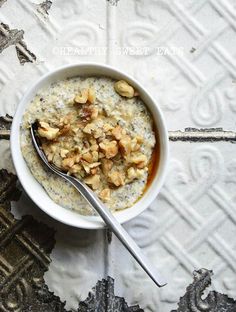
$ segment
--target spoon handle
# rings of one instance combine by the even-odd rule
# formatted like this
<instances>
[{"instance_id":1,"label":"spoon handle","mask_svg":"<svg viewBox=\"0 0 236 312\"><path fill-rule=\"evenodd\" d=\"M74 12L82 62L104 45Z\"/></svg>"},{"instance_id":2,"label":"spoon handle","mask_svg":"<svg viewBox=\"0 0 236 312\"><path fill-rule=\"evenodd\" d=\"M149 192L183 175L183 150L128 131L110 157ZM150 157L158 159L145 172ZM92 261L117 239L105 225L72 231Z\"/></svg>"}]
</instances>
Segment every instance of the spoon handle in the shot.
<instances>
[{"instance_id":1,"label":"spoon handle","mask_svg":"<svg viewBox=\"0 0 236 312\"><path fill-rule=\"evenodd\" d=\"M114 233L122 243L151 278L155 282L157 286L161 287L167 284L160 274L149 261L149 259L145 256L141 250L135 242L120 224L109 210L99 199L93 191L83 183L75 178L67 175L63 173L56 167L52 165L48 162L46 157L42 150L38 145L36 136L35 135L35 123L31 127L31 133L33 144L37 152L41 159L48 168L58 175L65 179L72 184L98 213L102 218L107 225Z\"/></svg>"},{"instance_id":2,"label":"spoon handle","mask_svg":"<svg viewBox=\"0 0 236 312\"><path fill-rule=\"evenodd\" d=\"M99 199L93 191L83 183L72 177L68 176L68 180L81 194L91 205L98 213L107 225L114 233L117 237L133 256L140 265L156 284L157 286L161 287L166 285L166 282L159 272L155 269L153 265L150 263L148 258L144 254L136 243L126 231L109 210Z\"/></svg>"}]
</instances>

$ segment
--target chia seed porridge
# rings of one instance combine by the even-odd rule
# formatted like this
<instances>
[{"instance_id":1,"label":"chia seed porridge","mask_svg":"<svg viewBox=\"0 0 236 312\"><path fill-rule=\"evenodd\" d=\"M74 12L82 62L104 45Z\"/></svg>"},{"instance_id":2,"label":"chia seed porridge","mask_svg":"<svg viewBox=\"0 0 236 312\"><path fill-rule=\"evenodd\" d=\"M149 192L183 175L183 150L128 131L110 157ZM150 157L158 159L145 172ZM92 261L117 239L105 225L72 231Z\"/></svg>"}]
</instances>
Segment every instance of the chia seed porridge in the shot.
<instances>
[{"instance_id":1,"label":"chia seed porridge","mask_svg":"<svg viewBox=\"0 0 236 312\"><path fill-rule=\"evenodd\" d=\"M75 77L56 82L39 91L29 105L24 114L21 126L21 149L26 162L33 175L43 187L54 202L68 209L72 209L83 215L92 215L96 213L74 187L67 182L51 172L42 164L32 144L29 127L37 120L38 124L38 135L41 141L43 149L49 161L59 167L65 172L85 182L113 212L131 207L143 194L147 186L148 180L151 174L154 153L159 153L159 148L153 128L153 120L147 108L137 92L126 81L116 81L107 77Z\"/></svg>"}]
</instances>

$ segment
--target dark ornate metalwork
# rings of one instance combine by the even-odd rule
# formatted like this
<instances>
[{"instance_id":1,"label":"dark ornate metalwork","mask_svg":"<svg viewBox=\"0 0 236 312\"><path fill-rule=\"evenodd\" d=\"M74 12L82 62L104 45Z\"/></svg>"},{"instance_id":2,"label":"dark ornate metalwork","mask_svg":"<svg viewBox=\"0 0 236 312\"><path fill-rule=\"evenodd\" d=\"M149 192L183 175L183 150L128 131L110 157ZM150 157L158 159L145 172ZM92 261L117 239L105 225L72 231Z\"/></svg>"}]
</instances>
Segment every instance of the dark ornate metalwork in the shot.
<instances>
[{"instance_id":1,"label":"dark ornate metalwork","mask_svg":"<svg viewBox=\"0 0 236 312\"><path fill-rule=\"evenodd\" d=\"M6 206L8 210L10 206L10 201L16 200L19 199L20 193L16 186L17 178L14 174L8 173L7 170L3 169L1 169L0 172L0 206L4 205L5 208Z\"/></svg>"},{"instance_id":2,"label":"dark ornate metalwork","mask_svg":"<svg viewBox=\"0 0 236 312\"><path fill-rule=\"evenodd\" d=\"M169 131L169 140L171 141L202 142L212 142L223 141L227 142L234 143L236 142L236 132L234 131L227 131L222 128L205 128L201 129L193 128L185 128L184 132L179 130L175 131Z\"/></svg>"},{"instance_id":3,"label":"dark ornate metalwork","mask_svg":"<svg viewBox=\"0 0 236 312\"><path fill-rule=\"evenodd\" d=\"M45 312L64 311L64 305L59 298L50 293L43 279L43 275L48 268L50 261L49 255L54 245L54 231L47 226L34 220L31 216L25 216L19 220L15 219L10 210L10 201L18 199L20 194L16 186L17 177L5 170L0 170L0 312L42 311Z\"/></svg>"},{"instance_id":4,"label":"dark ornate metalwork","mask_svg":"<svg viewBox=\"0 0 236 312\"><path fill-rule=\"evenodd\" d=\"M10 210L10 201L19 199L20 193L16 186L17 180L16 176L4 170L0 170L0 312L73 312L65 310L65 302L61 302L59 297L50 292L44 281L43 276L46 271L51 260L49 256L54 246L54 230L42 223L35 220L30 216L25 216L19 220L15 219ZM118 297L114 295L114 280L109 277L105 280L99 281L85 301L79 304L78 312L144 312L137 306L129 307L123 298Z\"/></svg>"},{"instance_id":5,"label":"dark ornate metalwork","mask_svg":"<svg viewBox=\"0 0 236 312\"><path fill-rule=\"evenodd\" d=\"M124 298L118 297L114 295L114 280L109 276L106 280L98 281L97 285L93 289L93 290L85 301L80 303L78 312L135 312L144 312L144 310L137 306L128 307L127 303L126 303Z\"/></svg>"},{"instance_id":6,"label":"dark ornate metalwork","mask_svg":"<svg viewBox=\"0 0 236 312\"><path fill-rule=\"evenodd\" d=\"M4 3L8 0L0 0L0 8Z\"/></svg>"},{"instance_id":7,"label":"dark ornate metalwork","mask_svg":"<svg viewBox=\"0 0 236 312\"><path fill-rule=\"evenodd\" d=\"M50 9L52 5L52 1L48 0L47 0L43 2L38 5L38 11L39 11L43 14L49 15L47 14L49 14L48 12Z\"/></svg>"},{"instance_id":8,"label":"dark ornate metalwork","mask_svg":"<svg viewBox=\"0 0 236 312\"><path fill-rule=\"evenodd\" d=\"M0 139L9 139L10 137L10 130L12 121L12 117L8 115L0 117Z\"/></svg>"},{"instance_id":9,"label":"dark ornate metalwork","mask_svg":"<svg viewBox=\"0 0 236 312\"><path fill-rule=\"evenodd\" d=\"M15 219L10 210L10 201L19 199L20 193L16 186L17 180L16 176L4 170L0 170L0 312L73 312L65 310L65 302L61 302L59 297L50 292L44 281L43 276L50 262L50 254L54 245L54 231L44 224L36 221L30 216L25 216L19 220ZM236 301L223 294L212 291L203 299L202 297L205 290L211 283L212 270L202 269L194 272L194 282L187 287L185 296L181 297L178 305L178 309L171 312L236 312ZM77 312L145 312L138 306L129 307L123 298L115 296L114 291L114 280L110 277L98 282L84 302L80 302Z\"/></svg>"},{"instance_id":10,"label":"dark ornate metalwork","mask_svg":"<svg viewBox=\"0 0 236 312\"><path fill-rule=\"evenodd\" d=\"M44 224L36 221L30 216L25 216L19 220L15 219L10 210L10 201L19 199L20 193L16 186L17 180L16 176L3 169L0 172L0 312L7 312L73 312L65 310L65 302L61 302L59 297L50 292L44 281L43 276L48 267L50 260L49 256L54 246L54 231ZM171 312L236 312L236 301L223 294L211 290L203 299L203 294L206 289L211 283L212 272L204 268L194 272L194 282L187 287L185 295L180 298L177 310ZM110 277L97 283L84 302L80 302L77 312L145 312L138 306L129 307L123 298L115 296L114 291L114 280Z\"/></svg>"},{"instance_id":11,"label":"dark ornate metalwork","mask_svg":"<svg viewBox=\"0 0 236 312\"><path fill-rule=\"evenodd\" d=\"M13 29L11 30L8 25L4 24L5 23L0 23L0 53L5 49L12 45L15 45L17 54L19 60L22 65L27 62L33 62L36 60L36 56L31 52L28 50L26 45L24 41L23 42L24 31L22 30Z\"/></svg>"},{"instance_id":12,"label":"dark ornate metalwork","mask_svg":"<svg viewBox=\"0 0 236 312\"><path fill-rule=\"evenodd\" d=\"M214 291L210 291L206 298L202 299L203 294L206 289L211 283L212 271L205 269L201 269L197 271L194 271L193 276L194 274L194 279L193 283L188 286L186 290L186 294L182 297L180 299L177 310L173 310L172 312L236 312L236 301L223 294Z\"/></svg>"},{"instance_id":13,"label":"dark ornate metalwork","mask_svg":"<svg viewBox=\"0 0 236 312\"><path fill-rule=\"evenodd\" d=\"M119 1L121 0L106 0L112 5L117 6Z\"/></svg>"}]
</instances>

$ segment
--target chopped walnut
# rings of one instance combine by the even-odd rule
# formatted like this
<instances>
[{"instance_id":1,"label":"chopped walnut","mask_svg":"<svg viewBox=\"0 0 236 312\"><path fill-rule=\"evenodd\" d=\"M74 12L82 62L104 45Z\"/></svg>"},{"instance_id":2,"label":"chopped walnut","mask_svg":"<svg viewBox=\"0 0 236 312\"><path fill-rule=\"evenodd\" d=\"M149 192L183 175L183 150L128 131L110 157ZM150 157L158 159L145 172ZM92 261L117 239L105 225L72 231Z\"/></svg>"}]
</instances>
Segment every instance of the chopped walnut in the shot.
<instances>
[{"instance_id":1,"label":"chopped walnut","mask_svg":"<svg viewBox=\"0 0 236 312\"><path fill-rule=\"evenodd\" d=\"M84 104L86 103L88 99L89 91L88 89L82 89L80 94L76 95L74 99L74 102L77 104Z\"/></svg>"},{"instance_id":2,"label":"chopped walnut","mask_svg":"<svg viewBox=\"0 0 236 312\"><path fill-rule=\"evenodd\" d=\"M81 160L81 163L86 173L89 174L90 172L90 168L89 163L83 160Z\"/></svg>"},{"instance_id":3,"label":"chopped walnut","mask_svg":"<svg viewBox=\"0 0 236 312\"><path fill-rule=\"evenodd\" d=\"M136 178L136 173L134 168L132 167L130 167L127 171L127 173L128 179L132 180Z\"/></svg>"},{"instance_id":4,"label":"chopped walnut","mask_svg":"<svg viewBox=\"0 0 236 312\"><path fill-rule=\"evenodd\" d=\"M42 140L42 147L49 161L53 163L69 174L81 179L94 190L97 190L98 196L105 202L109 201L111 197L111 189L122 186L136 179L142 179L144 173L148 170L147 166L148 160L146 155L140 152L142 144L144 140L142 136L128 133L129 128L126 124L119 121L119 116L113 116L109 110L101 109L99 99L96 104L96 96L94 88L87 88L82 90L75 96L73 104L86 104L84 105L70 105L72 112L51 119L50 123L44 122L40 122L38 132L40 136L46 138ZM134 96L134 88L124 81L119 81L115 83L114 89L121 95L130 98ZM134 118L128 109L124 114L127 122Z\"/></svg>"},{"instance_id":5,"label":"chopped walnut","mask_svg":"<svg viewBox=\"0 0 236 312\"><path fill-rule=\"evenodd\" d=\"M109 182L110 182L116 186L119 187L117 186L125 185L125 183L124 174L118 171L113 171L108 174Z\"/></svg>"},{"instance_id":6,"label":"chopped walnut","mask_svg":"<svg viewBox=\"0 0 236 312\"><path fill-rule=\"evenodd\" d=\"M99 152L99 159L105 158L105 154L101 152Z\"/></svg>"},{"instance_id":7,"label":"chopped walnut","mask_svg":"<svg viewBox=\"0 0 236 312\"><path fill-rule=\"evenodd\" d=\"M130 167L127 171L127 176L130 181L135 180L133 179L138 179L142 177L145 171L144 169L136 169L132 167Z\"/></svg>"},{"instance_id":8,"label":"chopped walnut","mask_svg":"<svg viewBox=\"0 0 236 312\"><path fill-rule=\"evenodd\" d=\"M82 169L81 165L77 164L73 165L69 170L69 172L73 174L78 173L80 173Z\"/></svg>"},{"instance_id":9,"label":"chopped walnut","mask_svg":"<svg viewBox=\"0 0 236 312\"><path fill-rule=\"evenodd\" d=\"M101 163L102 162L95 162L91 164L89 164L90 169L91 168L95 168L98 167Z\"/></svg>"},{"instance_id":10,"label":"chopped walnut","mask_svg":"<svg viewBox=\"0 0 236 312\"><path fill-rule=\"evenodd\" d=\"M116 141L110 141L103 143L103 142L99 144L100 147L102 151L105 155L105 157L109 159L115 157L117 155L118 151L118 146Z\"/></svg>"},{"instance_id":11,"label":"chopped walnut","mask_svg":"<svg viewBox=\"0 0 236 312\"><path fill-rule=\"evenodd\" d=\"M102 129L101 128L97 128L94 132L94 136L96 139L101 138L104 136L104 133Z\"/></svg>"},{"instance_id":12,"label":"chopped walnut","mask_svg":"<svg viewBox=\"0 0 236 312\"><path fill-rule=\"evenodd\" d=\"M105 175L107 175L110 171L113 165L113 162L109 159L104 158L103 160L102 158L102 170Z\"/></svg>"},{"instance_id":13,"label":"chopped walnut","mask_svg":"<svg viewBox=\"0 0 236 312\"><path fill-rule=\"evenodd\" d=\"M91 153L87 152L88 153L84 153L82 156L82 160L83 159L89 163L92 163L93 161L93 155Z\"/></svg>"},{"instance_id":14,"label":"chopped walnut","mask_svg":"<svg viewBox=\"0 0 236 312\"><path fill-rule=\"evenodd\" d=\"M88 177L84 179L84 182L92 187L93 190L95 190L99 188L100 182L100 176L96 174L97 175L93 175Z\"/></svg>"},{"instance_id":15,"label":"chopped walnut","mask_svg":"<svg viewBox=\"0 0 236 312\"><path fill-rule=\"evenodd\" d=\"M78 154L74 156L74 159L75 163L79 163L81 159L82 156Z\"/></svg>"},{"instance_id":16,"label":"chopped walnut","mask_svg":"<svg viewBox=\"0 0 236 312\"><path fill-rule=\"evenodd\" d=\"M66 158L62 160L62 167L65 169L70 169L75 163L75 162L74 158Z\"/></svg>"},{"instance_id":17,"label":"chopped walnut","mask_svg":"<svg viewBox=\"0 0 236 312\"><path fill-rule=\"evenodd\" d=\"M71 128L70 124L66 124L66 126L65 124L61 130L60 128L59 135L66 135L71 129Z\"/></svg>"},{"instance_id":18,"label":"chopped walnut","mask_svg":"<svg viewBox=\"0 0 236 312\"><path fill-rule=\"evenodd\" d=\"M98 116L98 111L99 113L98 108L94 107L92 107L91 110L92 110L91 119L96 119Z\"/></svg>"},{"instance_id":19,"label":"chopped walnut","mask_svg":"<svg viewBox=\"0 0 236 312\"><path fill-rule=\"evenodd\" d=\"M142 136L138 135L134 138L136 139L138 144L142 144L144 140Z\"/></svg>"},{"instance_id":20,"label":"chopped walnut","mask_svg":"<svg viewBox=\"0 0 236 312\"><path fill-rule=\"evenodd\" d=\"M89 141L90 144L93 145L97 144L97 143L96 139L92 138L90 138Z\"/></svg>"},{"instance_id":21,"label":"chopped walnut","mask_svg":"<svg viewBox=\"0 0 236 312\"><path fill-rule=\"evenodd\" d=\"M89 134L91 134L93 130L94 132L95 128L94 124L90 123L88 124L83 128L83 132Z\"/></svg>"},{"instance_id":22,"label":"chopped walnut","mask_svg":"<svg viewBox=\"0 0 236 312\"><path fill-rule=\"evenodd\" d=\"M77 132L79 132L79 127L71 127L71 131L76 135L79 137L82 137L82 134Z\"/></svg>"},{"instance_id":23,"label":"chopped walnut","mask_svg":"<svg viewBox=\"0 0 236 312\"><path fill-rule=\"evenodd\" d=\"M127 83L127 82L123 80L119 80L121 81L117 81L114 85L114 88L116 92L120 95L124 97L131 98L134 96L134 88Z\"/></svg>"},{"instance_id":24,"label":"chopped walnut","mask_svg":"<svg viewBox=\"0 0 236 312\"><path fill-rule=\"evenodd\" d=\"M91 155L92 153L92 158L93 162L97 162L99 158L99 155L97 151L92 151Z\"/></svg>"},{"instance_id":25,"label":"chopped walnut","mask_svg":"<svg viewBox=\"0 0 236 312\"><path fill-rule=\"evenodd\" d=\"M137 138L135 138L131 140L131 151L138 151L141 147L141 146L138 142Z\"/></svg>"},{"instance_id":26,"label":"chopped walnut","mask_svg":"<svg viewBox=\"0 0 236 312\"><path fill-rule=\"evenodd\" d=\"M59 122L59 126L62 127L65 125L71 124L74 118L73 114L72 113L68 113L68 114L61 118L60 118Z\"/></svg>"},{"instance_id":27,"label":"chopped walnut","mask_svg":"<svg viewBox=\"0 0 236 312\"><path fill-rule=\"evenodd\" d=\"M57 153L56 152L53 156L53 160L52 161L54 165L60 168L61 168L62 164L62 160L59 154Z\"/></svg>"},{"instance_id":28,"label":"chopped walnut","mask_svg":"<svg viewBox=\"0 0 236 312\"><path fill-rule=\"evenodd\" d=\"M102 200L102 201L106 202L110 200L110 198L111 192L109 188L106 188L102 190L99 194L99 196Z\"/></svg>"},{"instance_id":29,"label":"chopped walnut","mask_svg":"<svg viewBox=\"0 0 236 312\"><path fill-rule=\"evenodd\" d=\"M146 167L148 161L146 155L140 153L136 153L131 156L126 158L126 161L127 159L128 163L132 163L136 164L137 168L143 169L142 168Z\"/></svg>"},{"instance_id":30,"label":"chopped walnut","mask_svg":"<svg viewBox=\"0 0 236 312\"><path fill-rule=\"evenodd\" d=\"M50 145L43 143L42 146L42 148L49 162L52 162L54 156L56 151L56 147L54 145Z\"/></svg>"},{"instance_id":31,"label":"chopped walnut","mask_svg":"<svg viewBox=\"0 0 236 312\"><path fill-rule=\"evenodd\" d=\"M105 124L104 124L103 128L105 132L108 132L113 129L113 126L107 123Z\"/></svg>"},{"instance_id":32,"label":"chopped walnut","mask_svg":"<svg viewBox=\"0 0 236 312\"><path fill-rule=\"evenodd\" d=\"M57 136L59 133L60 129L56 128L52 128L48 123L40 121L39 124L40 126L37 131L38 131L39 136L42 137L46 138L48 140L54 140Z\"/></svg>"},{"instance_id":33,"label":"chopped walnut","mask_svg":"<svg viewBox=\"0 0 236 312\"><path fill-rule=\"evenodd\" d=\"M94 104L95 100L96 100L96 96L94 88L89 88L88 93L88 101L92 104Z\"/></svg>"},{"instance_id":34,"label":"chopped walnut","mask_svg":"<svg viewBox=\"0 0 236 312\"><path fill-rule=\"evenodd\" d=\"M60 156L63 158L65 158L69 152L69 150L65 149L61 149L60 152Z\"/></svg>"},{"instance_id":35,"label":"chopped walnut","mask_svg":"<svg viewBox=\"0 0 236 312\"><path fill-rule=\"evenodd\" d=\"M93 120L97 118L98 116L98 108L95 107L91 105L89 106L84 106L82 110L80 112L80 117L83 119L87 120L91 119Z\"/></svg>"},{"instance_id":36,"label":"chopped walnut","mask_svg":"<svg viewBox=\"0 0 236 312\"><path fill-rule=\"evenodd\" d=\"M131 152L131 139L128 135L124 135L126 136L123 136L121 140L120 139L119 144L122 154L127 155L129 155Z\"/></svg>"},{"instance_id":37,"label":"chopped walnut","mask_svg":"<svg viewBox=\"0 0 236 312\"><path fill-rule=\"evenodd\" d=\"M92 175L94 175L98 173L98 168L96 167L94 168L93 168L90 170Z\"/></svg>"},{"instance_id":38,"label":"chopped walnut","mask_svg":"<svg viewBox=\"0 0 236 312\"><path fill-rule=\"evenodd\" d=\"M117 140L121 140L122 136L124 136L126 133L127 132L123 129L122 128L119 124L118 126L117 126L112 130L112 134L115 138Z\"/></svg>"},{"instance_id":39,"label":"chopped walnut","mask_svg":"<svg viewBox=\"0 0 236 312\"><path fill-rule=\"evenodd\" d=\"M91 151L98 151L99 147L97 143L93 144L92 144L90 148Z\"/></svg>"}]
</instances>

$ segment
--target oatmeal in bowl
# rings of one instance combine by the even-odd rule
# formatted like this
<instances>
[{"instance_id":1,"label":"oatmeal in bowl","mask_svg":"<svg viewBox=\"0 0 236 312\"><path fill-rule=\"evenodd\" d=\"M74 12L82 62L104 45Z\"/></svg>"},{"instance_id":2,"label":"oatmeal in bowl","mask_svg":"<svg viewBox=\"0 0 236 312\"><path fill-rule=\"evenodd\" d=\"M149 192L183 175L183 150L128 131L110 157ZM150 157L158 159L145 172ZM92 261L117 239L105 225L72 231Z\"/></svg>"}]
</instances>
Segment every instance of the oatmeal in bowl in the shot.
<instances>
[{"instance_id":1,"label":"oatmeal in bowl","mask_svg":"<svg viewBox=\"0 0 236 312\"><path fill-rule=\"evenodd\" d=\"M30 125L36 121L38 126L37 135L41 142L42 148L49 162L53 164L69 175L73 176L87 184L117 217L119 221L123 222L130 218L130 211L125 218L126 212L133 210L134 216L142 211L150 198L155 196L162 182L167 154L167 138L161 115L154 115L152 109L156 112L157 108L146 104L145 95L136 82L132 83L130 78L116 72L111 68L101 65L87 66L87 71L85 65L74 65L72 73L68 75L68 68L60 69L57 75L45 83L43 78L41 85L35 89L27 103L21 111L21 118L18 124L19 136L18 147L30 172L54 205L49 214L54 217L58 213L68 214L78 219L94 223L93 226L75 226L92 228L101 227L101 222L93 209L72 185L49 171L42 163L33 147L30 134ZM95 66L101 67L98 75L98 70L93 70ZM14 159L13 134L11 140ZM60 221L71 224L71 220L67 222L59 217ZM14 162L17 171L18 165ZM138 212L134 211L136 205ZM154 189L155 179L157 184ZM123 220L118 217L123 215ZM37 204L33 196L29 194Z\"/></svg>"}]
</instances>

